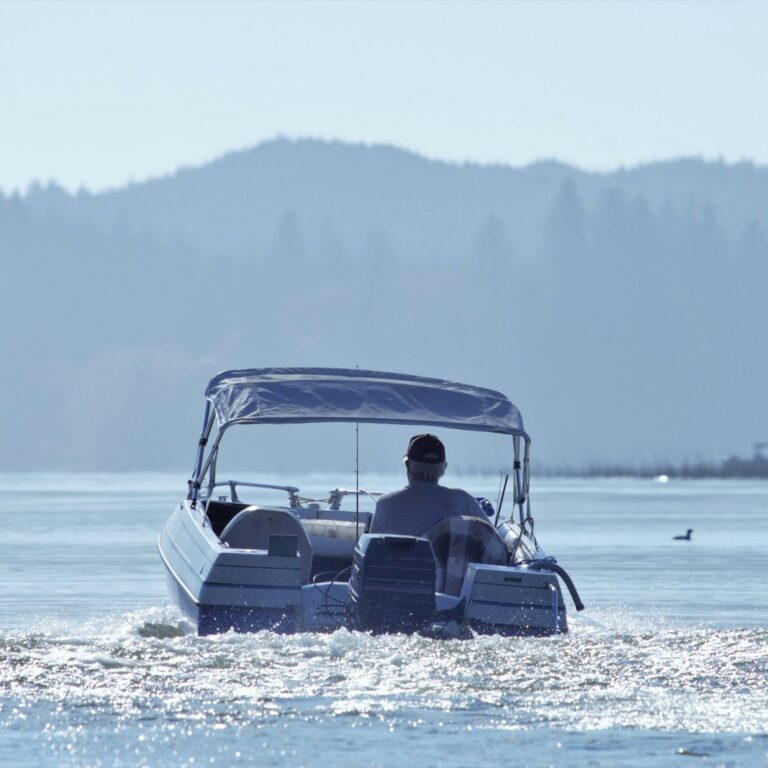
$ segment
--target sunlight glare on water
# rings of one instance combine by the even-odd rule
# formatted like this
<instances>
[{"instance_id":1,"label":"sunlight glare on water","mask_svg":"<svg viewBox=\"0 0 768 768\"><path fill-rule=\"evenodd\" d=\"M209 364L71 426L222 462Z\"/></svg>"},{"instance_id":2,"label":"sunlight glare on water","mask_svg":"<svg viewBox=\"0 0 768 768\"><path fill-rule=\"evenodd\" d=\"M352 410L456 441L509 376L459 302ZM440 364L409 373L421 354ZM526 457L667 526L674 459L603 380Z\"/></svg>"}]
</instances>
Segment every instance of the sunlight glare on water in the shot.
<instances>
[{"instance_id":1,"label":"sunlight glare on water","mask_svg":"<svg viewBox=\"0 0 768 768\"><path fill-rule=\"evenodd\" d=\"M48 486L44 504L32 479L17 480L14 488L0 493L4 530L2 553L10 598L0 610L0 765L214 765L461 766L508 762L523 766L654 766L697 757L711 765L740 766L768 765L768 628L764 580L766 529L763 517L767 490L760 484L730 486L751 536L722 535L718 517L728 486L599 482L591 485L560 481L543 483L538 496L537 533L572 574L588 609L579 615L569 606L571 634L555 638L436 640L413 636L373 636L341 630L330 634L197 636L167 601L153 540L175 500L173 491L155 477L134 491L124 479L71 482L61 495ZM52 535L61 544L53 557L40 560L40 541ZM671 537L690 523L696 538L680 547ZM93 556L68 546L78 540Z\"/></svg>"}]
</instances>

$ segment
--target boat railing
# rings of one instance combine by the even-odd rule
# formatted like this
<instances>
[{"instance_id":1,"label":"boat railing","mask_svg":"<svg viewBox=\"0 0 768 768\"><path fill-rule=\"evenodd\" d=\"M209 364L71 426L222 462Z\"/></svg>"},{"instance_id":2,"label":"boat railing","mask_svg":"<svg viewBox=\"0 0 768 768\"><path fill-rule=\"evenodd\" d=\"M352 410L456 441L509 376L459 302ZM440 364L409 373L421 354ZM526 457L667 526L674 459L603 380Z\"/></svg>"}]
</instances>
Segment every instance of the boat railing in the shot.
<instances>
[{"instance_id":1,"label":"boat railing","mask_svg":"<svg viewBox=\"0 0 768 768\"><path fill-rule=\"evenodd\" d=\"M238 503L241 501L237 493L237 486L253 488L257 488L284 491L289 494L289 504L292 509L300 508L300 501L298 495L300 489L298 487L250 482L235 480L228 480L215 483L209 487L209 495L212 495L213 490L219 487L229 487L230 499L233 503Z\"/></svg>"},{"instance_id":2,"label":"boat railing","mask_svg":"<svg viewBox=\"0 0 768 768\"><path fill-rule=\"evenodd\" d=\"M379 496L384 495L384 492L369 491L364 489L353 489L337 488L329 492L328 504L330 510L339 510L342 502L345 497L350 495L355 496L367 496L375 502Z\"/></svg>"}]
</instances>

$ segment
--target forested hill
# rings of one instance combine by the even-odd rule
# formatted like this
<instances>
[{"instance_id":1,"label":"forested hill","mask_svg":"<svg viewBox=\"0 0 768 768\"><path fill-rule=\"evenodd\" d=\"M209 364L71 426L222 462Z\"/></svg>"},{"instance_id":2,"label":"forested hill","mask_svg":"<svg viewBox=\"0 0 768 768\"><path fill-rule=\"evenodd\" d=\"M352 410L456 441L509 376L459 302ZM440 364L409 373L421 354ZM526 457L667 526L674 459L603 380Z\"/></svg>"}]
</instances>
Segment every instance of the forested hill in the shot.
<instances>
[{"instance_id":1,"label":"forested hill","mask_svg":"<svg viewBox=\"0 0 768 768\"><path fill-rule=\"evenodd\" d=\"M358 365L463 380L504 390L522 408L539 459L551 466L708 459L742 450L768 433L763 396L768 375L765 342L768 264L768 168L685 159L603 174L586 173L552 161L521 168L446 164L391 148L280 139L162 178L103 193L70 195L55 186L35 186L22 196L0 196L0 255L3 271L1 395L8 408L0 435L0 460L5 468L141 469L186 467L191 459L206 379L221 368L278 365Z\"/></svg>"}]
</instances>

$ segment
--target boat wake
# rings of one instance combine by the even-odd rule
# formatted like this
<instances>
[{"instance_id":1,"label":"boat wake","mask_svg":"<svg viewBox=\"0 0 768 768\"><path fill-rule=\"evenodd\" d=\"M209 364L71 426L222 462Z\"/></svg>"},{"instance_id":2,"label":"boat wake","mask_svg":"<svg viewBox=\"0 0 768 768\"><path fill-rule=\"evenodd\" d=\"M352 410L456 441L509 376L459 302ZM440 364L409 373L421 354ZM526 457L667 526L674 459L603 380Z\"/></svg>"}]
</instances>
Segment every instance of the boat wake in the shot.
<instances>
[{"instance_id":1,"label":"boat wake","mask_svg":"<svg viewBox=\"0 0 768 768\"><path fill-rule=\"evenodd\" d=\"M177 708L194 710L201 699L223 717L260 716L253 706L268 699L271 703L262 716L287 714L316 718L354 712L395 718L404 712L472 712L478 716L477 727L527 728L536 723L583 729L626 727L760 733L768 730L768 696L764 684L768 668L768 629L719 630L672 625L625 613L575 619L572 634L555 638L502 640L491 637L439 642L419 636L363 634L342 629L328 634L283 635L270 632L199 637L175 609L163 607L77 625L59 621L26 632L0 632L0 689L14 700L17 713L44 700L97 709L168 715ZM11 710L3 705L3 723L8 726Z\"/></svg>"},{"instance_id":2,"label":"boat wake","mask_svg":"<svg viewBox=\"0 0 768 768\"><path fill-rule=\"evenodd\" d=\"M403 755L419 732L442 733L437 750L451 766L451 753L465 749L473 731L515 734L515 745L533 738L540 747L568 742L570 755L594 749L589 733L647 733L664 755L679 749L723 756L764 753L768 721L768 693L765 689L768 630L672 626L628 613L576 618L571 635L550 638L446 640L437 641L414 635L370 635L341 629L333 633L284 635L268 632L200 637L174 608L155 608L86 623L44 622L30 631L0 632L0 760L15 749L35 749L56 764L114 764L115 740L136 746L129 764L169 762L180 765L195 756L195 744L204 738L213 763L229 764L241 758L271 765L292 756L296 764L318 764L313 755L350 753L338 765L383 765L374 758L382 750ZM472 739L472 749L490 759L499 742ZM606 765L623 764L604 739L600 742ZM395 748L386 740L395 732L403 738ZM719 733L714 748L708 734Z\"/></svg>"}]
</instances>

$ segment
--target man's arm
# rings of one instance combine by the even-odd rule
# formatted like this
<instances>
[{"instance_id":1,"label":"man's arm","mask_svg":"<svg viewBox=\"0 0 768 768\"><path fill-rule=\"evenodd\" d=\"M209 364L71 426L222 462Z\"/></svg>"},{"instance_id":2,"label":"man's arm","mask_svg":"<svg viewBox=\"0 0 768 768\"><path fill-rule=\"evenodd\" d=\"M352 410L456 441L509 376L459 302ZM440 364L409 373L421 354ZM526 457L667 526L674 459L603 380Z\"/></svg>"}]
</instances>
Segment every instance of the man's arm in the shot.
<instances>
[{"instance_id":1,"label":"man's arm","mask_svg":"<svg viewBox=\"0 0 768 768\"><path fill-rule=\"evenodd\" d=\"M464 492L465 494L467 510L466 514L469 515L478 517L486 522L489 518L475 498L467 492Z\"/></svg>"}]
</instances>

